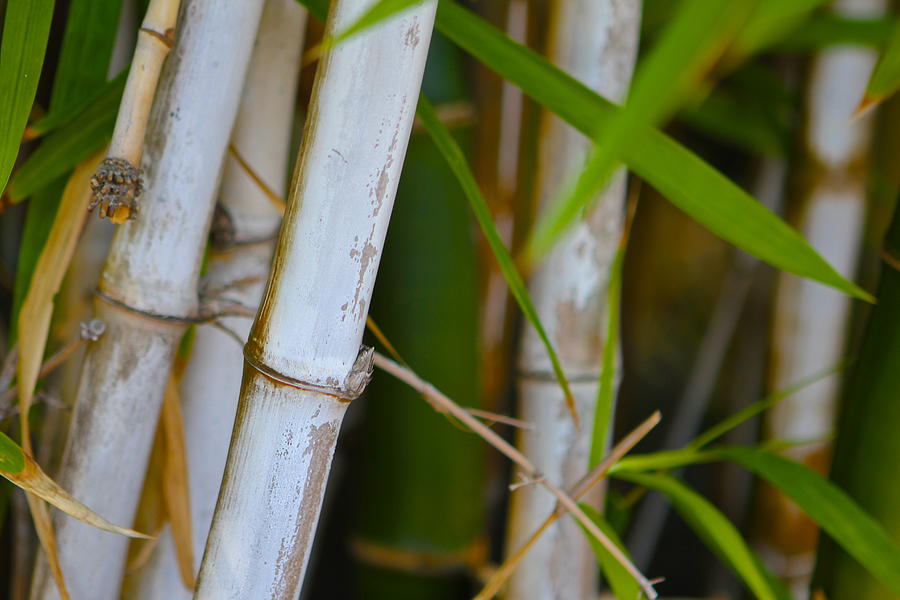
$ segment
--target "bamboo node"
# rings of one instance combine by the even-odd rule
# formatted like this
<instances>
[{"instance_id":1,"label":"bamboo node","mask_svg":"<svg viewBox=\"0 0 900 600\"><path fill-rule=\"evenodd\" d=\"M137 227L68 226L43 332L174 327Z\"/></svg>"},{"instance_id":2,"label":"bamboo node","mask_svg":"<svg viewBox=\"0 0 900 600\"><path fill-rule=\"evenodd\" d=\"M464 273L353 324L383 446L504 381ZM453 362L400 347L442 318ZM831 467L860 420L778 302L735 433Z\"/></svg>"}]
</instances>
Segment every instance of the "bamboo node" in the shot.
<instances>
[{"instance_id":1,"label":"bamboo node","mask_svg":"<svg viewBox=\"0 0 900 600\"><path fill-rule=\"evenodd\" d=\"M147 27L141 27L140 31L148 34L163 43L167 48L171 48L174 44L175 40L175 32L174 28L168 28L162 33L151 28Z\"/></svg>"},{"instance_id":2,"label":"bamboo node","mask_svg":"<svg viewBox=\"0 0 900 600\"><path fill-rule=\"evenodd\" d=\"M344 383L344 390L348 397L355 398L362 394L371 379L374 369L374 348L363 345L351 370L347 376Z\"/></svg>"},{"instance_id":3,"label":"bamboo node","mask_svg":"<svg viewBox=\"0 0 900 600\"><path fill-rule=\"evenodd\" d=\"M125 158L108 157L103 160L90 181L92 199L89 210L99 207L99 218L108 218L114 223L120 224L127 220L134 219L138 212L137 201L143 190L142 171Z\"/></svg>"}]
</instances>

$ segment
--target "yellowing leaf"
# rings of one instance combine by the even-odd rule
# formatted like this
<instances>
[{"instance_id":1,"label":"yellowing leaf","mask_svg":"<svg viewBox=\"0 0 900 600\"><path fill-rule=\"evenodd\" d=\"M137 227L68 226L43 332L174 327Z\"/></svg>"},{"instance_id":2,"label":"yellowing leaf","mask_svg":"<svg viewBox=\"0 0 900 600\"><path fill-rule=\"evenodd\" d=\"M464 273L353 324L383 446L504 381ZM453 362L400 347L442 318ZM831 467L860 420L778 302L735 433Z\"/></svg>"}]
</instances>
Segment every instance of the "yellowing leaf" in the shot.
<instances>
[{"instance_id":1,"label":"yellowing leaf","mask_svg":"<svg viewBox=\"0 0 900 600\"><path fill-rule=\"evenodd\" d=\"M179 570L183 581L188 588L193 589L195 583L194 570L193 537L183 423L178 390L175 377L171 376L164 395L161 420L164 443L164 465L162 477L163 496L170 523Z\"/></svg>"}]
</instances>

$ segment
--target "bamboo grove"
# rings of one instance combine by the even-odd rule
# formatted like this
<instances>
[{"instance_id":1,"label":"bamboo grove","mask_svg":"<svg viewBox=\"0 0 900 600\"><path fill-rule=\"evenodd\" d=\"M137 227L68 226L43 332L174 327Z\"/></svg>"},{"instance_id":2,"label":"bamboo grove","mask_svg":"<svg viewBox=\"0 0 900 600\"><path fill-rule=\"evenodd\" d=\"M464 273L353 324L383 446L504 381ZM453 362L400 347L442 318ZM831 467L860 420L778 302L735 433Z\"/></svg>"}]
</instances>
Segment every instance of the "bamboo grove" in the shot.
<instances>
[{"instance_id":1,"label":"bamboo grove","mask_svg":"<svg viewBox=\"0 0 900 600\"><path fill-rule=\"evenodd\" d=\"M244 0L0 0L0 597L21 600L388 598L468 599L725 598L856 600L900 599L900 380L900 215L895 208L900 185L900 7L890 0Z\"/></svg>"}]
</instances>

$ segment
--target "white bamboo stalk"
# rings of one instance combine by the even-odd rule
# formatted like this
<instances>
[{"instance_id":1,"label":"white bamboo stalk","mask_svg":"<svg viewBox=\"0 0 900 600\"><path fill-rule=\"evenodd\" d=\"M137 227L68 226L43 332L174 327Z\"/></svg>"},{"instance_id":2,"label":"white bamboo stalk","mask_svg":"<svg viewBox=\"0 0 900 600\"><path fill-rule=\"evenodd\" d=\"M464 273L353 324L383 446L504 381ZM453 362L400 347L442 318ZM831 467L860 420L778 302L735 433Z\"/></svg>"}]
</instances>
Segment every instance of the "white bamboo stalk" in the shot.
<instances>
[{"instance_id":1,"label":"white bamboo stalk","mask_svg":"<svg viewBox=\"0 0 900 600\"><path fill-rule=\"evenodd\" d=\"M436 2L429 0L344 42L327 53L320 64L301 151L267 290L245 349L244 379L228 460L195 596L202 599L243 598L294 599L299 591L312 544L340 424L349 401L362 391L372 370L371 351L360 351L368 306L412 123L432 28ZM338 0L331 4L328 32L342 31L373 5L374 0Z\"/></svg>"},{"instance_id":2,"label":"white bamboo stalk","mask_svg":"<svg viewBox=\"0 0 900 600\"><path fill-rule=\"evenodd\" d=\"M518 360L520 412L523 419L534 424L534 429L520 433L519 446L544 476L560 487L570 488L588 467L593 421L603 347L605 300L611 265L620 239L624 205L625 173L619 172L598 200L596 208L564 237L535 273L530 288L536 307L571 382L582 425L577 430L556 381L545 349L532 327L525 331ZM641 9L639 0L577 0L552 3L549 55L554 62L593 89L615 101L622 101L627 91L636 57ZM562 520L552 525L519 566L509 583L507 597L516 599L589 598L597 586L596 561L582 531L574 521ZM545 113L542 125L537 184L541 206L545 206L583 165L592 143L557 118ZM554 499L533 485L512 492L507 551L513 552L520 547L553 509Z\"/></svg>"},{"instance_id":3,"label":"white bamboo stalk","mask_svg":"<svg viewBox=\"0 0 900 600\"><path fill-rule=\"evenodd\" d=\"M805 238L845 277L854 278L865 223L868 150L873 120L869 117L852 118L877 58L873 51L857 47L834 47L822 51L813 59L806 101L804 191L794 224ZM774 315L771 389L779 389L840 361L846 353L846 333L851 299L815 283L782 273L779 277ZM769 541L772 565L778 573L790 579L797 598L806 597L816 548L814 526L784 496L776 496L770 514ZM834 428L840 378L834 374L797 392L769 411L766 422L768 437L783 439L819 439L829 436ZM876 18L884 15L885 0L838 0L831 9L842 16L853 18ZM830 454L829 444L823 442L790 449L787 454L822 471L826 470Z\"/></svg>"},{"instance_id":4,"label":"white bamboo stalk","mask_svg":"<svg viewBox=\"0 0 900 600\"><path fill-rule=\"evenodd\" d=\"M189 320L197 316L197 284L212 208L217 177L239 101L240 91L262 7L261 0L230 3L192 1L183 4L178 39L163 73L150 122L144 155L147 188L140 219L123 224L116 232L100 282L96 314L108 324L106 334L87 352L71 429L61 469L60 482L88 506L121 524L132 523L164 389L176 347ZM73 597L103 600L118 597L127 543L127 539L99 531L62 516L55 521L61 561ZM31 598L56 599L58 594L43 560L36 567Z\"/></svg>"},{"instance_id":5,"label":"white bamboo stalk","mask_svg":"<svg viewBox=\"0 0 900 600\"><path fill-rule=\"evenodd\" d=\"M267 0L263 13L231 142L265 182L283 198L286 192L289 142L307 11L295 0ZM187 458L196 574L211 524L224 468L240 389L243 358L241 348L228 334L209 325L197 329L190 362L180 383ZM225 241L211 256L208 276L201 287L202 293L231 300L254 309L261 299L282 215L232 155L225 162L218 212L223 216L213 225L213 239ZM181 578L170 528L166 525L150 558L130 584L125 598L169 600L188 599L193 595ZM222 317L219 322L246 340L252 321L245 317ZM219 224L225 231L215 231Z\"/></svg>"}]
</instances>

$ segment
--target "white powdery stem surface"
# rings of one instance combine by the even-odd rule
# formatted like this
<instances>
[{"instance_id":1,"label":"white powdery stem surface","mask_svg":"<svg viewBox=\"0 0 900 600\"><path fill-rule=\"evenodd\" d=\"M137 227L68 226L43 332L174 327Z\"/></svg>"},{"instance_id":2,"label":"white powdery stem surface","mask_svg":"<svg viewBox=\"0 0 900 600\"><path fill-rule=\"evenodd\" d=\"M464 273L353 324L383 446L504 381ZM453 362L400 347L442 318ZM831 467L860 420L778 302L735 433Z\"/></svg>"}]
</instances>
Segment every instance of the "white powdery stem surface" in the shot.
<instances>
[{"instance_id":1,"label":"white powdery stem surface","mask_svg":"<svg viewBox=\"0 0 900 600\"><path fill-rule=\"evenodd\" d=\"M529 288L541 319L569 377L581 423L577 430L552 371L546 350L531 326L525 330L518 362L520 413L535 428L519 434L519 447L547 479L566 490L588 470L599 374L603 351L607 288L612 264L621 235L625 189L625 172L616 174L588 216L569 230L536 271ZM559 66L596 91L613 100L621 101L627 92L637 52L641 4L639 0L586 0L555 3L550 36L550 58ZM596 562L583 532L572 519L562 519L553 524L522 561L510 581L506 597L520 599L586 598L592 596L597 585ZM543 116L537 182L542 207L552 200L584 164L592 142L554 116ZM512 492L507 552L518 549L555 507L555 498L533 484ZM600 492L592 494L595 503Z\"/></svg>"},{"instance_id":2,"label":"white powdery stem surface","mask_svg":"<svg viewBox=\"0 0 900 600\"><path fill-rule=\"evenodd\" d=\"M806 152L805 177L810 181L797 213L796 226L804 237L843 275L852 280L856 269L866 216L866 166L873 122L871 116L853 118L877 58L873 51L855 47L834 47L822 51L814 58L807 93ZM779 277L774 316L771 389L776 391L839 362L846 354L846 332L851 304L850 297L811 281L782 273ZM767 435L775 439L812 440L828 437L834 428L840 381L839 375L831 375L791 395L767 412ZM772 552L773 566L784 576L795 577L793 586L797 598L808 596L808 578L812 570L815 541L807 530L808 544L798 543L797 523L807 522L800 511L783 496L778 501L781 514ZM833 11L848 18L879 18L885 13L884 0L842 0L833 4ZM789 449L786 454L824 470L829 462L827 441Z\"/></svg>"},{"instance_id":3,"label":"white powdery stem surface","mask_svg":"<svg viewBox=\"0 0 900 600\"><path fill-rule=\"evenodd\" d=\"M371 368L371 353L359 353L369 302L412 124L437 3L428 0L338 45L323 57L317 77L297 169L265 296L244 352L247 364L226 469L195 595L201 599L253 598L294 599L299 591L312 545L338 432L348 402L362 390ZM328 32L343 31L374 4L374 0L338 0L331 4Z\"/></svg>"},{"instance_id":4,"label":"white powdery stem surface","mask_svg":"<svg viewBox=\"0 0 900 600\"><path fill-rule=\"evenodd\" d=\"M107 323L107 332L87 353L60 476L67 489L95 511L120 524L133 522L162 398L176 348L189 320L196 316L198 277L213 205L217 176L226 147L262 6L261 0L232 3L218 3L193 0L182 4L176 43L164 68L150 120L144 153L145 188L138 219L123 225L116 231L99 287L101 298L96 301L97 315ZM104 600L118 598L128 539L88 527L59 513L55 519L61 563L72 597ZM60 597L48 571L45 558L36 565L31 598L48 600Z\"/></svg>"},{"instance_id":5,"label":"white powdery stem surface","mask_svg":"<svg viewBox=\"0 0 900 600\"><path fill-rule=\"evenodd\" d=\"M190 361L180 384L188 472L195 574L198 570L215 508L230 441L240 389L243 362L242 347L227 333L211 326L198 327ZM232 139L235 147L273 191L285 196L290 135L307 11L294 0L266 0ZM225 248L211 255L209 271L200 291L227 310L229 300L240 306L256 308L263 294L281 214L233 156L226 157L219 207L225 221L214 225L214 239L224 238ZM186 587L179 572L171 529L165 525L154 551L129 588L125 597L145 600L190 598L193 592ZM246 341L253 320L246 317L222 317L219 322Z\"/></svg>"}]
</instances>

